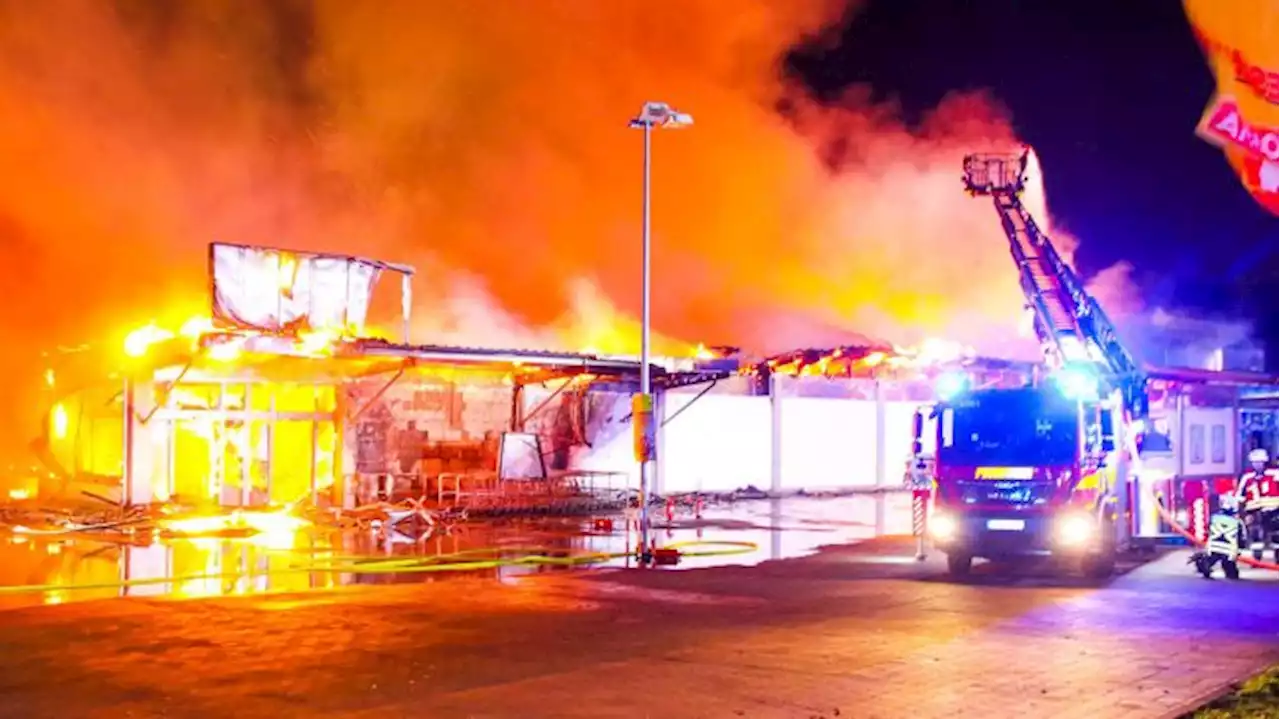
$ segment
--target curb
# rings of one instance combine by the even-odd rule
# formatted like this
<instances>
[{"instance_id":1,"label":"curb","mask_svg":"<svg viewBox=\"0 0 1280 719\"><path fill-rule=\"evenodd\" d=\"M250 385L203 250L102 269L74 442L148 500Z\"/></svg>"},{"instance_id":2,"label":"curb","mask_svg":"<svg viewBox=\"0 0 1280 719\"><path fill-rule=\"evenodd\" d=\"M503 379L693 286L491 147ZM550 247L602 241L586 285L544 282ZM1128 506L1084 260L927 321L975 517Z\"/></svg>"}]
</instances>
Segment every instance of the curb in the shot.
<instances>
[{"instance_id":1,"label":"curb","mask_svg":"<svg viewBox=\"0 0 1280 719\"><path fill-rule=\"evenodd\" d=\"M1229 695L1240 685L1271 667L1271 662L1252 670L1246 672L1211 690L1202 693L1198 697L1188 701L1179 708L1166 713L1159 715L1159 719L1182 719L1191 715L1198 710L1218 699Z\"/></svg>"}]
</instances>

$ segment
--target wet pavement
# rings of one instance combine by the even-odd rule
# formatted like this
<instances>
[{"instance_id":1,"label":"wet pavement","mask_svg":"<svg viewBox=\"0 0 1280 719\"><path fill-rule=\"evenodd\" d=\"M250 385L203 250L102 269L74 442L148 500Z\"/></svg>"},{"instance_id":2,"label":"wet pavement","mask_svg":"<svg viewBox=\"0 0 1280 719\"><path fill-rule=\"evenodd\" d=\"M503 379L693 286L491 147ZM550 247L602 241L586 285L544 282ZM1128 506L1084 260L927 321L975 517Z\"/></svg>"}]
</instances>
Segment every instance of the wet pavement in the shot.
<instances>
[{"instance_id":1,"label":"wet pavement","mask_svg":"<svg viewBox=\"0 0 1280 719\"><path fill-rule=\"evenodd\" d=\"M868 514L806 522L806 508L778 507L786 526L778 553L793 558L685 571L592 571L453 576L450 581L186 601L147 598L23 608L0 613L0 684L8 716L203 716L660 717L1159 717L1171 715L1276 659L1280 594L1274 573L1248 572L1242 582L1206 581L1193 575L1178 552L1125 571L1104 585L1038 570L1013 571L981 565L968 583L947 582L939 556L916 564L909 541L875 538L877 505L871 501ZM724 525L737 522L768 527L771 506L766 502L700 523L706 539L743 536ZM755 560L771 557L773 533L764 534ZM673 537L697 536L682 519ZM817 544L845 544L813 553Z\"/></svg>"},{"instance_id":2,"label":"wet pavement","mask_svg":"<svg viewBox=\"0 0 1280 719\"><path fill-rule=\"evenodd\" d=\"M422 583L461 574L502 578L566 570L564 565L510 565L462 571L351 573L301 571L338 555L350 560L411 559L464 562L517 558L534 552L556 556L609 555L590 564L598 568L626 568L639 537L621 516L600 515L567 518L473 520L430 532L341 532L307 531L281 536L228 539L200 538L133 544L23 535L0 536L0 608L122 597L205 597L331 589L345 585ZM823 547L910 531L909 498L897 492L828 498L798 498L710 503L696 517L690 507L677 508L669 519L664 507L652 510L653 538L660 546L683 545L687 553L673 570L728 565L752 566L761 562L809 555Z\"/></svg>"}]
</instances>

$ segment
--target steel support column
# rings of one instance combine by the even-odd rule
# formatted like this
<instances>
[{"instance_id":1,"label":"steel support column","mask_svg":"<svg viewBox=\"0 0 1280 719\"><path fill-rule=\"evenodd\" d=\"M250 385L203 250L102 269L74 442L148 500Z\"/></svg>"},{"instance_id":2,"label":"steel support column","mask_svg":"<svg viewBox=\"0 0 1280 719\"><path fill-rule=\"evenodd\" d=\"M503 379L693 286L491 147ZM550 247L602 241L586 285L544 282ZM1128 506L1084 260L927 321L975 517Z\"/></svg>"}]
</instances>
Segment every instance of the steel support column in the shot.
<instances>
[{"instance_id":1,"label":"steel support column","mask_svg":"<svg viewBox=\"0 0 1280 719\"><path fill-rule=\"evenodd\" d=\"M782 492L783 485L783 466L782 462L783 444L782 440L783 424L783 410L781 378L776 374L771 373L769 380L769 392L771 411L771 459L770 492L776 495Z\"/></svg>"},{"instance_id":2,"label":"steel support column","mask_svg":"<svg viewBox=\"0 0 1280 719\"><path fill-rule=\"evenodd\" d=\"M875 420L874 429L876 438L875 473L874 486L880 487L889 486L890 482L886 482L887 460L886 413L883 383L875 379L874 384Z\"/></svg>"}]
</instances>

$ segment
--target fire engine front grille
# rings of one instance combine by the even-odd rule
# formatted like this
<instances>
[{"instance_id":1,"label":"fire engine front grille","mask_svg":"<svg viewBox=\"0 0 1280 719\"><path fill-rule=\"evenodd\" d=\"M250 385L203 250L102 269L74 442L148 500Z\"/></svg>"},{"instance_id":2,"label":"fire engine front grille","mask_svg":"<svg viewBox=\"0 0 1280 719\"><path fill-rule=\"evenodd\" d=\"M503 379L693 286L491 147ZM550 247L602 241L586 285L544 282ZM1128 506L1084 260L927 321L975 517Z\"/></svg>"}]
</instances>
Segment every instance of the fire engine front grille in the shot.
<instances>
[{"instance_id":1,"label":"fire engine front grille","mask_svg":"<svg viewBox=\"0 0 1280 719\"><path fill-rule=\"evenodd\" d=\"M1026 506L1048 504L1054 489L1053 483L1025 481L974 481L958 483L958 499L961 504L1002 504Z\"/></svg>"}]
</instances>

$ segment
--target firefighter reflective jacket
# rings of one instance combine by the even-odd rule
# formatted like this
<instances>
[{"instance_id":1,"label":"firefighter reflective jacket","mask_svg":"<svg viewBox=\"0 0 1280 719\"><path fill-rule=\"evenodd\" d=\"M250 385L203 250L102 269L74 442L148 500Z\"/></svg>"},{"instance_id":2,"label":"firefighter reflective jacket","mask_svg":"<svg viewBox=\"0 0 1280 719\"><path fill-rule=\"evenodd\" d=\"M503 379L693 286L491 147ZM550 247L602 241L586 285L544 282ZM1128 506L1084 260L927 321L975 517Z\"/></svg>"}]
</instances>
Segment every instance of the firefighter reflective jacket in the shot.
<instances>
[{"instance_id":1,"label":"firefighter reflective jacket","mask_svg":"<svg viewBox=\"0 0 1280 719\"><path fill-rule=\"evenodd\" d=\"M1260 474L1252 470L1246 471L1241 477L1237 485L1236 496L1242 503L1242 508L1246 511L1252 511L1275 510L1280 509L1280 476L1275 469L1267 469Z\"/></svg>"},{"instance_id":2,"label":"firefighter reflective jacket","mask_svg":"<svg viewBox=\"0 0 1280 719\"><path fill-rule=\"evenodd\" d=\"M1208 540L1206 544L1206 550L1211 554L1222 555L1234 560L1240 553L1240 536L1241 528L1239 519L1233 516L1224 514L1215 514L1212 518L1210 523Z\"/></svg>"}]
</instances>

